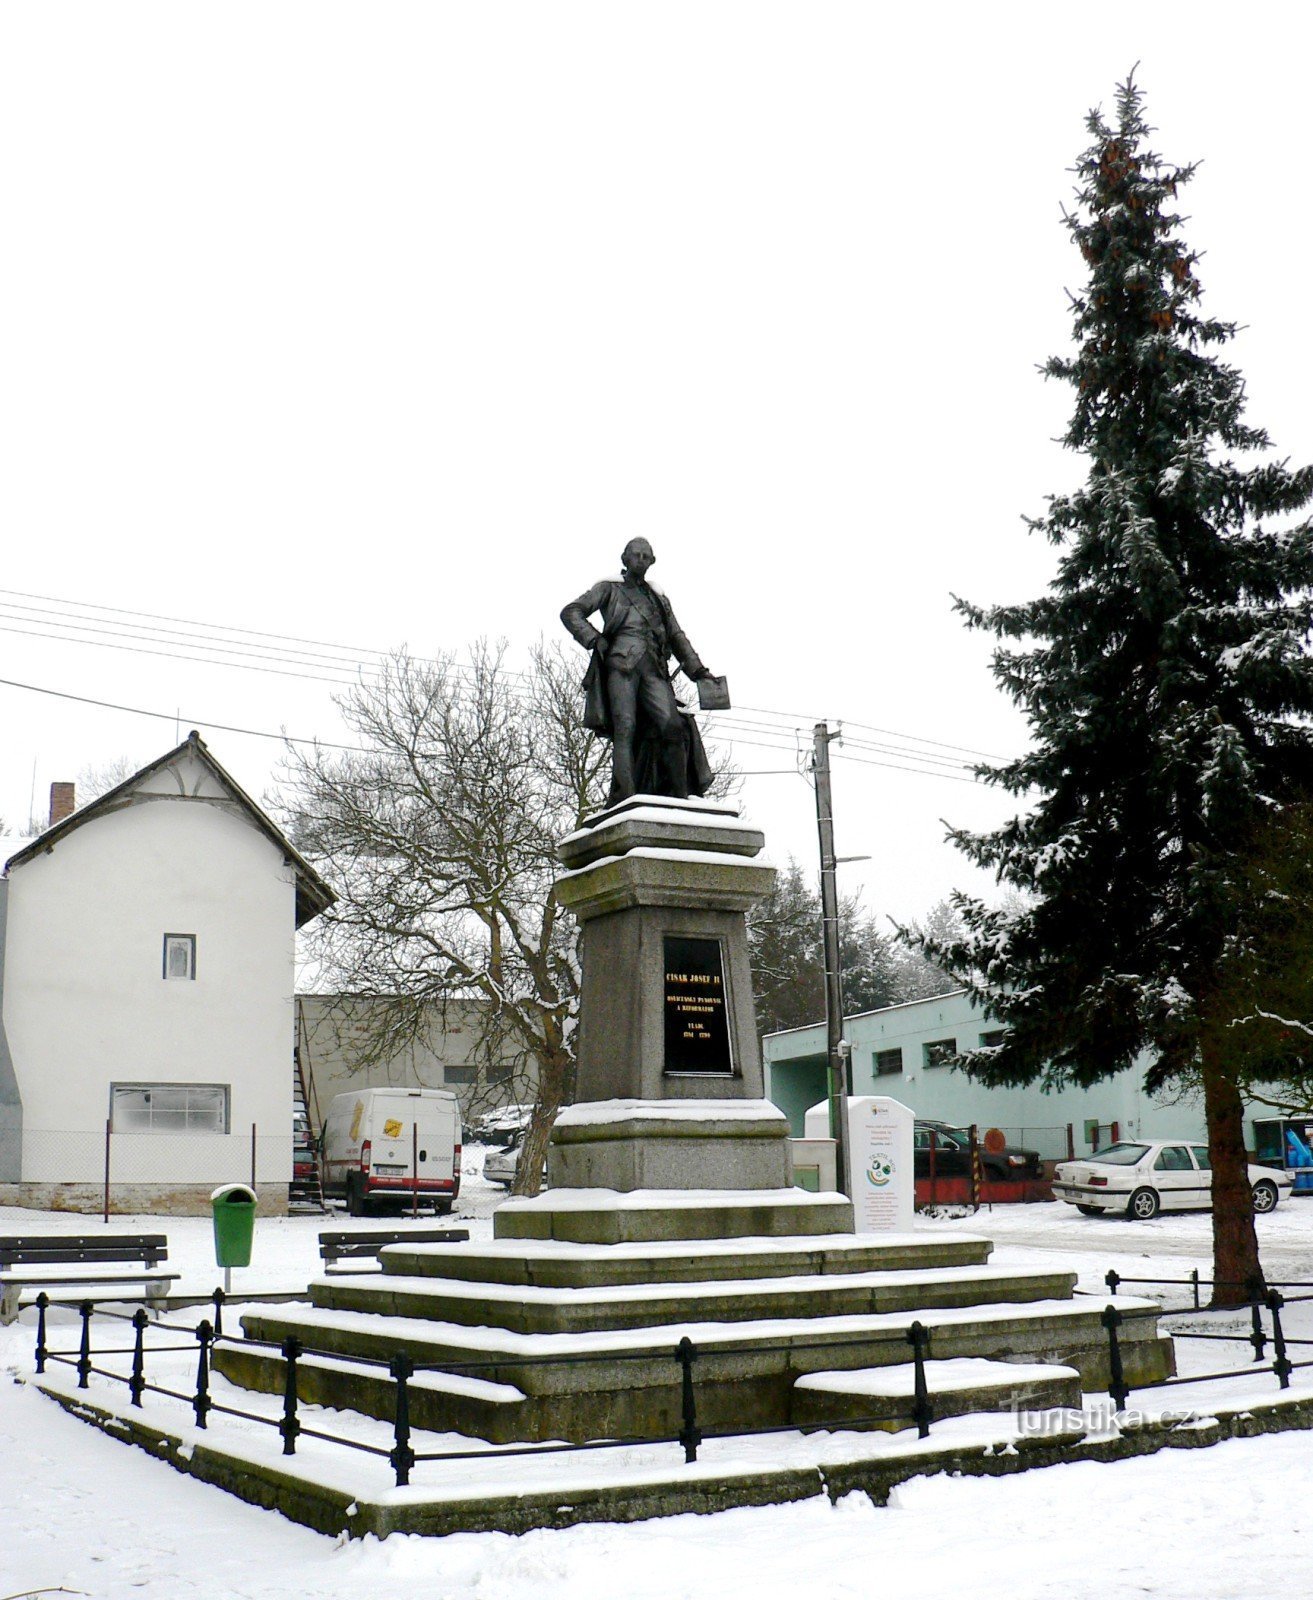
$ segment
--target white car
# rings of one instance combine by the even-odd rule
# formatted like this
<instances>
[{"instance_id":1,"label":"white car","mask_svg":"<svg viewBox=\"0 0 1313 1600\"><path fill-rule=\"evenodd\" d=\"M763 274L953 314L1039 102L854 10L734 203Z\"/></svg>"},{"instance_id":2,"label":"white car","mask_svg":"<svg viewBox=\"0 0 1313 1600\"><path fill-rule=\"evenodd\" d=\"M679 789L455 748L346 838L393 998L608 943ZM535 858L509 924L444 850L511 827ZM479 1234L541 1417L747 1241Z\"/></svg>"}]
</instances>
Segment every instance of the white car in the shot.
<instances>
[{"instance_id":1,"label":"white car","mask_svg":"<svg viewBox=\"0 0 1313 1600\"><path fill-rule=\"evenodd\" d=\"M1122 1141L1090 1156L1056 1165L1052 1187L1054 1197L1075 1205L1085 1215L1118 1211L1138 1220L1149 1220L1161 1210L1212 1209L1211 1170L1207 1145L1178 1141ZM1292 1189L1292 1179L1282 1170L1250 1164L1248 1168L1255 1212L1261 1214L1273 1211L1281 1194Z\"/></svg>"},{"instance_id":2,"label":"white car","mask_svg":"<svg viewBox=\"0 0 1313 1600\"><path fill-rule=\"evenodd\" d=\"M519 1146L523 1136L522 1129L515 1132L510 1143L502 1147L489 1150L485 1157L483 1169L483 1175L486 1181L508 1188L513 1182L518 1164Z\"/></svg>"},{"instance_id":3,"label":"white car","mask_svg":"<svg viewBox=\"0 0 1313 1600\"><path fill-rule=\"evenodd\" d=\"M512 1133L504 1147L489 1150L484 1160L483 1175L486 1181L509 1189L513 1182L517 1171L521 1145L526 1130L522 1128ZM542 1187L546 1187L546 1164L544 1163Z\"/></svg>"}]
</instances>

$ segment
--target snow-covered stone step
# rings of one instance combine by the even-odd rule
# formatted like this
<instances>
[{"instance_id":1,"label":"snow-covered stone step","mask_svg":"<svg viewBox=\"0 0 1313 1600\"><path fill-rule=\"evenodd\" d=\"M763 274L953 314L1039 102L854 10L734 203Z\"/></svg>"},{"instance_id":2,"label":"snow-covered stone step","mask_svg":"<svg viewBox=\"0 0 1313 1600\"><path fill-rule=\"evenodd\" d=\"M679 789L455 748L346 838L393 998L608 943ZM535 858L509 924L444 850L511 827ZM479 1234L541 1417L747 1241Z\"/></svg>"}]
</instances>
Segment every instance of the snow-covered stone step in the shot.
<instances>
[{"instance_id":1,"label":"snow-covered stone step","mask_svg":"<svg viewBox=\"0 0 1313 1600\"><path fill-rule=\"evenodd\" d=\"M687 1316L664 1326L612 1331L538 1334L344 1310L288 1305L247 1311L241 1321L249 1336L278 1342L294 1333L308 1351L383 1360L403 1351L419 1366L459 1372L468 1363L469 1375L522 1390L524 1402L512 1408L458 1396L447 1413L436 1401L424 1425L505 1438L511 1409L524 1439L585 1439L674 1435L680 1427L680 1369L673 1353L687 1335L698 1351L694 1375L700 1424L707 1427L788 1423L793 1385L800 1373L906 1364L908 1313L704 1322ZM917 1316L929 1334L932 1359L975 1357L1073 1365L1091 1390L1107 1386L1107 1336L1100 1323L1104 1297L924 1311ZM1112 1300L1126 1315L1121 1348L1125 1370L1132 1383L1154 1382L1173 1371L1172 1343L1156 1334L1156 1305L1122 1295ZM222 1341L213 1354L216 1369L261 1388L276 1380L277 1356L257 1362L243 1356L240 1341ZM335 1393L326 1384L322 1400L387 1418L391 1399L383 1387L359 1385L344 1373Z\"/></svg>"},{"instance_id":2,"label":"snow-covered stone step","mask_svg":"<svg viewBox=\"0 0 1313 1600\"><path fill-rule=\"evenodd\" d=\"M540 1334L630 1329L666 1325L681 1319L736 1322L772 1317L808 1317L899 1312L1060 1299L1071 1296L1077 1276L1068 1270L985 1267L875 1272L582 1288L541 1288L372 1273L323 1279L311 1285L312 1303L321 1308L360 1311Z\"/></svg>"},{"instance_id":3,"label":"snow-covered stone step","mask_svg":"<svg viewBox=\"0 0 1313 1600\"><path fill-rule=\"evenodd\" d=\"M980 1412L1078 1410L1082 1399L1081 1375L1075 1368L1047 1363L1026 1363L980 1358L954 1358L925 1361L926 1384L934 1419ZM863 1426L898 1430L912 1423L915 1398L915 1365L911 1362L899 1365L837 1371L818 1371L799 1377L793 1388L791 1419L800 1426L829 1425L837 1429Z\"/></svg>"},{"instance_id":4,"label":"snow-covered stone step","mask_svg":"<svg viewBox=\"0 0 1313 1600\"><path fill-rule=\"evenodd\" d=\"M423 1370L408 1381L409 1412L414 1425L461 1433L493 1443L513 1443L525 1438L525 1395L513 1385L462 1374ZM323 1355L302 1355L297 1368L297 1388L301 1401L389 1421L395 1417L397 1389L387 1369ZM284 1362L278 1351L251 1344L226 1342L215 1348L214 1370L243 1389L281 1395L285 1386Z\"/></svg>"},{"instance_id":5,"label":"snow-covered stone step","mask_svg":"<svg viewBox=\"0 0 1313 1600\"><path fill-rule=\"evenodd\" d=\"M730 1323L683 1317L664 1326L567 1334L524 1334L496 1327L477 1327L289 1303L244 1312L240 1322L250 1337L278 1342L294 1333L310 1351L384 1359L404 1351L419 1363L442 1367L485 1361L496 1368L481 1375L524 1388L559 1387L572 1362L538 1365L533 1358L586 1356L594 1364L604 1356L650 1356L653 1367L662 1367L686 1334L700 1349L700 1373L719 1360L722 1345L737 1353L722 1358L732 1366L740 1364L742 1347L758 1344L771 1350L753 1359L792 1372L899 1364L909 1319L905 1313L775 1318ZM1012 1357L1091 1343L1106 1351L1107 1338L1100 1319L1109 1303L1125 1313L1120 1332L1124 1360L1141 1360L1160 1344L1170 1360L1171 1342L1158 1335L1155 1302L1121 1295L930 1310L918 1317L929 1334L932 1358L977 1354ZM634 1382L643 1364L626 1361L615 1382Z\"/></svg>"},{"instance_id":6,"label":"snow-covered stone step","mask_svg":"<svg viewBox=\"0 0 1313 1600\"><path fill-rule=\"evenodd\" d=\"M986 1237L971 1235L944 1236L917 1232L860 1237L849 1233L810 1236L713 1239L599 1245L547 1240L506 1240L460 1246L398 1243L381 1251L383 1270L405 1276L424 1276L551 1288L570 1288L864 1272L981 1266L988 1262L993 1246Z\"/></svg>"},{"instance_id":7,"label":"snow-covered stone step","mask_svg":"<svg viewBox=\"0 0 1313 1600\"><path fill-rule=\"evenodd\" d=\"M753 1190L701 1190L643 1189L628 1191L581 1189L552 1189L534 1198L510 1198L494 1214L494 1234L499 1239L555 1240L587 1244L610 1244L771 1236L807 1236L851 1232L853 1225L852 1202L839 1193L814 1193L792 1188Z\"/></svg>"}]
</instances>

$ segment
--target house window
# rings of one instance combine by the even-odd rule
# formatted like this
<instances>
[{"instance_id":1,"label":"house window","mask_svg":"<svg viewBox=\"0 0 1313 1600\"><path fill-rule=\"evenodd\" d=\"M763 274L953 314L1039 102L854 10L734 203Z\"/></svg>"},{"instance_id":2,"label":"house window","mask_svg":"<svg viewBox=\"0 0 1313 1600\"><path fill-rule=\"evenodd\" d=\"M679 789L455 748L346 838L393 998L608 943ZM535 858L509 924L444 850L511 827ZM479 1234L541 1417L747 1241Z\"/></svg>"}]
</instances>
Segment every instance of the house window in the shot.
<instances>
[{"instance_id":1,"label":"house window","mask_svg":"<svg viewBox=\"0 0 1313 1600\"><path fill-rule=\"evenodd\" d=\"M123 1133L175 1133L180 1132L227 1133L229 1129L229 1088L225 1085L141 1083L111 1085L111 1115L115 1131Z\"/></svg>"},{"instance_id":2,"label":"house window","mask_svg":"<svg viewBox=\"0 0 1313 1600\"><path fill-rule=\"evenodd\" d=\"M874 1057L875 1075L880 1076L899 1074L903 1071L903 1060L901 1048L876 1052Z\"/></svg>"},{"instance_id":3,"label":"house window","mask_svg":"<svg viewBox=\"0 0 1313 1600\"><path fill-rule=\"evenodd\" d=\"M165 980L182 979L194 979L196 975L196 939L194 935L166 933L163 940L163 976Z\"/></svg>"},{"instance_id":4,"label":"house window","mask_svg":"<svg viewBox=\"0 0 1313 1600\"><path fill-rule=\"evenodd\" d=\"M1005 1038L1005 1030L1000 1029L983 1032L979 1036L981 1048L997 1048L1003 1045Z\"/></svg>"},{"instance_id":5,"label":"house window","mask_svg":"<svg viewBox=\"0 0 1313 1600\"><path fill-rule=\"evenodd\" d=\"M952 1038L928 1042L923 1045L924 1067L929 1068L944 1067L952 1063L957 1053L956 1040Z\"/></svg>"},{"instance_id":6,"label":"house window","mask_svg":"<svg viewBox=\"0 0 1313 1600\"><path fill-rule=\"evenodd\" d=\"M443 1068L443 1076L445 1084L454 1085L467 1085L476 1083L478 1079L478 1069L476 1065L463 1064L459 1065L445 1064Z\"/></svg>"}]
</instances>

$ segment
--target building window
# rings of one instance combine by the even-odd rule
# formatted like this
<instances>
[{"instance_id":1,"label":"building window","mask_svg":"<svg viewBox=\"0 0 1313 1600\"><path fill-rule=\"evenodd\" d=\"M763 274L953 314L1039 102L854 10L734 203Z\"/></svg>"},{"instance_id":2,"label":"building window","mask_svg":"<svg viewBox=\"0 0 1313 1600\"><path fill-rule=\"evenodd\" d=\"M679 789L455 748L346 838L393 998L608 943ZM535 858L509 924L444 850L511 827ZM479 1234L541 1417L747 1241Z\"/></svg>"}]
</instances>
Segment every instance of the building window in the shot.
<instances>
[{"instance_id":1,"label":"building window","mask_svg":"<svg viewBox=\"0 0 1313 1600\"><path fill-rule=\"evenodd\" d=\"M445 1084L454 1085L467 1085L476 1083L478 1079L478 1069L476 1065L463 1064L459 1065L446 1064L443 1068L443 1076Z\"/></svg>"},{"instance_id":2,"label":"building window","mask_svg":"<svg viewBox=\"0 0 1313 1600\"><path fill-rule=\"evenodd\" d=\"M980 1033L980 1047L985 1048L997 1048L1003 1045L1005 1038L1005 1030L999 1029Z\"/></svg>"},{"instance_id":3,"label":"building window","mask_svg":"<svg viewBox=\"0 0 1313 1600\"><path fill-rule=\"evenodd\" d=\"M903 1071L903 1060L901 1048L876 1052L874 1057L875 1075L880 1076L899 1074Z\"/></svg>"},{"instance_id":4,"label":"building window","mask_svg":"<svg viewBox=\"0 0 1313 1600\"><path fill-rule=\"evenodd\" d=\"M163 940L163 976L165 980L182 979L194 979L196 975L196 939L194 935L166 933Z\"/></svg>"},{"instance_id":5,"label":"building window","mask_svg":"<svg viewBox=\"0 0 1313 1600\"><path fill-rule=\"evenodd\" d=\"M111 1113L114 1130L121 1133L176 1133L180 1132L227 1133L229 1129L229 1089L227 1085L153 1084L115 1084L111 1086Z\"/></svg>"},{"instance_id":6,"label":"building window","mask_svg":"<svg viewBox=\"0 0 1313 1600\"><path fill-rule=\"evenodd\" d=\"M948 1066L953 1062L957 1054L956 1040L951 1038L929 1042L923 1045L924 1067L933 1068Z\"/></svg>"}]
</instances>

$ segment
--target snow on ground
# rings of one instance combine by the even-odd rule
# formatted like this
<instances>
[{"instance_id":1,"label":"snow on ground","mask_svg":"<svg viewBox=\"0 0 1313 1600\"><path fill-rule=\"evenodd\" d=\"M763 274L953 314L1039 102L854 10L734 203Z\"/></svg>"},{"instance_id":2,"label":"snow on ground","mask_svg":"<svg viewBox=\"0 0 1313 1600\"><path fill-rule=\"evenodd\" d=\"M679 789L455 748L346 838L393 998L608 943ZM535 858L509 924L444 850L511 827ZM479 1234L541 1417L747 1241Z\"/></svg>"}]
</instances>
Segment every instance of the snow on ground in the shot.
<instances>
[{"instance_id":1,"label":"snow on ground","mask_svg":"<svg viewBox=\"0 0 1313 1600\"><path fill-rule=\"evenodd\" d=\"M333 1541L194 1481L74 1420L29 1388L0 1386L0 1492L9 1511L0 1553L0 1596L59 1590L110 1600L282 1600L291 1593L309 1600L399 1600L421 1587L429 1600L586 1600L619 1594L634 1600L748 1596L760 1600L806 1592L836 1600L894 1589L931 1597L966 1591L976 1600L1017 1600L1123 1589L1159 1597L1268 1597L1289 1590L1290 1577L1308 1571L1313 1521L1313 1453L1307 1433L1286 1434L1111 1464L1073 1463L1002 1480L925 1478L900 1487L890 1508L875 1509L864 1496L629 1525L583 1526L552 1533ZM980 1232L998 1241L993 1264L1077 1269L1082 1288L1103 1293L1102 1275L1111 1265L1126 1276L1187 1276L1192 1265L1209 1271L1209 1217L1165 1216L1147 1224L1080 1216L1061 1204L918 1222L927 1233ZM380 1222L303 1216L259 1222L253 1266L234 1275L234 1292L295 1293L318 1273L317 1233L322 1226L367 1228ZM1294 1200L1258 1222L1268 1274L1313 1281L1313 1204ZM216 1283L208 1219L122 1218L111 1227L165 1230L183 1292L204 1293ZM457 1220L486 1240L499 1193L478 1178L479 1152L472 1150ZM93 1231L98 1219L0 1209L0 1231ZM31 1312L0 1334L0 1361L12 1372L31 1372ZM1178 1345L1187 1372L1244 1362L1245 1346ZM1313 1317L1292 1306L1288 1331L1313 1338Z\"/></svg>"}]
</instances>

